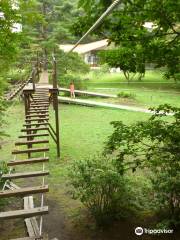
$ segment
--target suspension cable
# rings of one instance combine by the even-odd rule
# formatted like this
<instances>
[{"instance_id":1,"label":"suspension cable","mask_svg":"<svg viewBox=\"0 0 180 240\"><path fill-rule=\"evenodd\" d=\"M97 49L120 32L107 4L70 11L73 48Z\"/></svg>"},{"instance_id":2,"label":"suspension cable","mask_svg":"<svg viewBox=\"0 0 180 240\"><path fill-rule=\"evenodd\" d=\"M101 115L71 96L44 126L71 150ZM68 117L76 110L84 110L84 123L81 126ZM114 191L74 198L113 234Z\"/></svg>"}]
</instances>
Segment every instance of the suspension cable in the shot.
<instances>
[{"instance_id":1,"label":"suspension cable","mask_svg":"<svg viewBox=\"0 0 180 240\"><path fill-rule=\"evenodd\" d=\"M101 24L105 17L109 15L120 2L120 0L115 0L107 9L99 18L90 28L81 38L73 47L69 52L72 52L86 37L97 28L98 25Z\"/></svg>"}]
</instances>

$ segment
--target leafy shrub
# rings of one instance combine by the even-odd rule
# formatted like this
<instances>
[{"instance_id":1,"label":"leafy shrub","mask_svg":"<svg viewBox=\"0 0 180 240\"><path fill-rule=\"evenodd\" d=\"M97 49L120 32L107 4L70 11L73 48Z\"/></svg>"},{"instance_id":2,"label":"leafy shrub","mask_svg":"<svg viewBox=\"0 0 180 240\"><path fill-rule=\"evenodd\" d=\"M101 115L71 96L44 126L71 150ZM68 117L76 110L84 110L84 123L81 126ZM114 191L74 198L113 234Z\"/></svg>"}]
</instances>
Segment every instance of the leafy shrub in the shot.
<instances>
[{"instance_id":1,"label":"leafy shrub","mask_svg":"<svg viewBox=\"0 0 180 240\"><path fill-rule=\"evenodd\" d=\"M61 80L61 76L65 77L63 76L66 74L72 74L76 73L81 74L79 73L84 73L84 74L89 72L89 67L84 61L77 53L73 52L67 53L59 49L56 53L57 65L57 69Z\"/></svg>"},{"instance_id":2,"label":"leafy shrub","mask_svg":"<svg viewBox=\"0 0 180 240\"><path fill-rule=\"evenodd\" d=\"M1 178L2 174L4 174L8 172L8 170L7 166L5 162L0 162L0 189L2 189L5 182L5 180ZM5 203L6 205L6 200L2 199L0 199L0 208L4 206Z\"/></svg>"},{"instance_id":3,"label":"leafy shrub","mask_svg":"<svg viewBox=\"0 0 180 240\"><path fill-rule=\"evenodd\" d=\"M18 83L17 82L26 80L27 74L27 72L26 71L22 71L17 69L16 70L10 71L7 76L7 77L9 81L9 83L14 84Z\"/></svg>"},{"instance_id":4,"label":"leafy shrub","mask_svg":"<svg viewBox=\"0 0 180 240\"><path fill-rule=\"evenodd\" d=\"M121 92L116 95L121 98L125 98L134 99L135 98L135 94L125 92Z\"/></svg>"},{"instance_id":5,"label":"leafy shrub","mask_svg":"<svg viewBox=\"0 0 180 240\"><path fill-rule=\"evenodd\" d=\"M116 166L114 165L113 160L104 157L100 155L93 157L87 160L79 161L75 162L70 170L69 174L71 183L74 188L73 193L75 199L80 199L83 204L88 208L98 224L106 224L110 222L110 221L119 217L123 217L127 214L127 210L129 206L133 206L134 195L130 193L131 191L128 178L122 175L116 170Z\"/></svg>"},{"instance_id":6,"label":"leafy shrub","mask_svg":"<svg viewBox=\"0 0 180 240\"><path fill-rule=\"evenodd\" d=\"M156 206L156 210L165 211L166 215L164 220L168 221L169 225L180 225L180 174L179 176L180 168L179 160L180 158L180 109L166 104L158 107L157 109L152 109L154 113L149 120L135 123L130 126L125 125L121 122L113 122L114 130L113 134L109 138L105 153L113 156L116 160L117 169L121 174L125 173L127 169L131 169L134 173L138 169L148 169L148 176L153 186L153 198L152 200ZM172 113L171 121L169 121L168 113Z\"/></svg>"},{"instance_id":7,"label":"leafy shrub","mask_svg":"<svg viewBox=\"0 0 180 240\"><path fill-rule=\"evenodd\" d=\"M70 83L73 82L75 86L75 89L82 90L80 89L84 89L88 88L86 86L86 80L82 79L80 76L76 76L71 74L67 74L63 76L59 82L59 86L67 88L69 88Z\"/></svg>"}]
</instances>

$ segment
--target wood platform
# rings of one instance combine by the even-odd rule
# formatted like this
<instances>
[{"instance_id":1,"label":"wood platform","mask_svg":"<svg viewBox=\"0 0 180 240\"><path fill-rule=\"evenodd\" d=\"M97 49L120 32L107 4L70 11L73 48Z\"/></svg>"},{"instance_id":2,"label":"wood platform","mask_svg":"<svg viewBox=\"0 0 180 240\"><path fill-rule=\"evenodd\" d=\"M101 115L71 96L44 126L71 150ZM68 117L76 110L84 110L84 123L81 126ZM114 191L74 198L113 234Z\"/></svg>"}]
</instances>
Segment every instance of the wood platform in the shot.
<instances>
[{"instance_id":1,"label":"wood platform","mask_svg":"<svg viewBox=\"0 0 180 240\"><path fill-rule=\"evenodd\" d=\"M83 95L96 97L109 98L117 98L117 95L107 94L94 92L86 91L79 90L75 90L75 94L79 95ZM62 92L66 92L70 93L70 90L66 88L59 88L59 91Z\"/></svg>"},{"instance_id":2,"label":"wood platform","mask_svg":"<svg viewBox=\"0 0 180 240\"><path fill-rule=\"evenodd\" d=\"M0 219L7 220L7 219L20 218L29 218L35 216L46 214L48 213L48 206L43 206L45 207L41 207L25 210L17 210L5 212L1 212L0 215Z\"/></svg>"},{"instance_id":3,"label":"wood platform","mask_svg":"<svg viewBox=\"0 0 180 240\"><path fill-rule=\"evenodd\" d=\"M104 103L95 101L88 100L82 99L76 99L78 98L72 99L67 97L63 97L59 96L59 98L58 96L59 102L64 103L79 105L87 106L92 107L99 107L115 109L124 110L139 112L149 113L153 113L149 110L137 107L121 105L117 104Z\"/></svg>"}]
</instances>

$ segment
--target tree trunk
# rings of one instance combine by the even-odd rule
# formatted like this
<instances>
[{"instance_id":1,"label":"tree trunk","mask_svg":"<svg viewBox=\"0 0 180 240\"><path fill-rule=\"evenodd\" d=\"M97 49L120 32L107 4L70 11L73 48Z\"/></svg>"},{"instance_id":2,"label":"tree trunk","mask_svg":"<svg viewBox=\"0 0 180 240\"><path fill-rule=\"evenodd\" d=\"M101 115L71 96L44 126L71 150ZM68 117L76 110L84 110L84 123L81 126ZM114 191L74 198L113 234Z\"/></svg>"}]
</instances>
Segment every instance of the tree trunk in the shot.
<instances>
[{"instance_id":1,"label":"tree trunk","mask_svg":"<svg viewBox=\"0 0 180 240\"><path fill-rule=\"evenodd\" d=\"M123 73L129 85L130 82L128 81L130 80L129 77L129 73L125 71L123 71Z\"/></svg>"}]
</instances>

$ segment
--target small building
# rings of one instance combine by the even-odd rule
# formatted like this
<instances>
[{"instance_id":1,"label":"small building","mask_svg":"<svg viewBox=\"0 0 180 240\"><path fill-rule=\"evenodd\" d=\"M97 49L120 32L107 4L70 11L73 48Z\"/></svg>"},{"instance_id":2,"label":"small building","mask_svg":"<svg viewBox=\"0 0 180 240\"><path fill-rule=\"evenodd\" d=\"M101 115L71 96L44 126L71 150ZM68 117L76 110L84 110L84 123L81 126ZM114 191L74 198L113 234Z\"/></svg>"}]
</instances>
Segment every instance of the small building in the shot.
<instances>
[{"instance_id":1,"label":"small building","mask_svg":"<svg viewBox=\"0 0 180 240\"><path fill-rule=\"evenodd\" d=\"M109 40L107 39L103 39L105 40L96 41L91 43L83 44L78 45L73 51L73 52L77 52L78 54L82 56L85 62L86 63L92 67L98 67L98 52L101 50L106 50L109 44ZM74 46L73 44L63 44L65 45L60 45L60 49L64 50L66 52L70 51Z\"/></svg>"}]
</instances>

